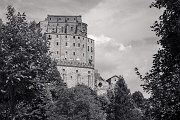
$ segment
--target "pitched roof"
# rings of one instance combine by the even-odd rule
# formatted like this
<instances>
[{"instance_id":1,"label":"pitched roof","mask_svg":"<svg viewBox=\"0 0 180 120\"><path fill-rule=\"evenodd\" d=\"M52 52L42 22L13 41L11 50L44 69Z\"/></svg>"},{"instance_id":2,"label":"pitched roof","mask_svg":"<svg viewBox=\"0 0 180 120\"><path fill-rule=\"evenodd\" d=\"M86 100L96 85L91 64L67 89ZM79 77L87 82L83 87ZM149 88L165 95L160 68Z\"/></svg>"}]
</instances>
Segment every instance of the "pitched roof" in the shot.
<instances>
[{"instance_id":1,"label":"pitched roof","mask_svg":"<svg viewBox=\"0 0 180 120\"><path fill-rule=\"evenodd\" d=\"M113 76L106 80L107 81L114 77L116 77L120 78L116 75Z\"/></svg>"}]
</instances>

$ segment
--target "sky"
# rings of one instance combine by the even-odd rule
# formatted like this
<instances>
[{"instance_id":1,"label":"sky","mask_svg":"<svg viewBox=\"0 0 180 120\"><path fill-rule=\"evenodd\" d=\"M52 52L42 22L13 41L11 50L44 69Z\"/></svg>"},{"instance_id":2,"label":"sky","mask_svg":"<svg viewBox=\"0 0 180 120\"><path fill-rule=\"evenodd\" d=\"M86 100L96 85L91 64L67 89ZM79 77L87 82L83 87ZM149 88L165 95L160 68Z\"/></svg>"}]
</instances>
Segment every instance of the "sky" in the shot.
<instances>
[{"instance_id":1,"label":"sky","mask_svg":"<svg viewBox=\"0 0 180 120\"><path fill-rule=\"evenodd\" d=\"M0 0L0 17L6 22L6 9L8 5L12 5L18 12L25 12L27 16L27 20L31 21L35 20L36 22L43 21L48 15L81 15L83 22L88 23L88 37L95 40L95 67L99 72L104 79L107 79L115 75L122 75L132 93L136 91L142 91L145 97L149 97L149 95L145 93L140 85L144 83L139 78L135 73L134 69L136 66L143 75L151 69L153 58L152 60L153 54L157 53L158 47L157 42L160 38L156 37L155 32L150 28L162 13L164 11L154 8L150 8L149 5L155 0Z\"/></svg>"}]
</instances>

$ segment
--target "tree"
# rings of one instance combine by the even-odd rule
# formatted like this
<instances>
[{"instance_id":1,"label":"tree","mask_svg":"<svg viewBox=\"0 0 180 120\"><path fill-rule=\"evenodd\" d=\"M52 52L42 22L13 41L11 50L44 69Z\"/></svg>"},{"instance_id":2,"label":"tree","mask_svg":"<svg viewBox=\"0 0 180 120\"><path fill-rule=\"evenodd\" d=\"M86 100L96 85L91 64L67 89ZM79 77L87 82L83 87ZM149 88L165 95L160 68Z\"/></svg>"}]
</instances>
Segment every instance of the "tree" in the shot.
<instances>
[{"instance_id":1,"label":"tree","mask_svg":"<svg viewBox=\"0 0 180 120\"><path fill-rule=\"evenodd\" d=\"M139 91L135 91L132 95L132 98L135 104L135 107L139 110L141 115L144 120L151 120L151 117L149 113L150 109L150 104L148 99L144 98L143 94Z\"/></svg>"},{"instance_id":2,"label":"tree","mask_svg":"<svg viewBox=\"0 0 180 120\"><path fill-rule=\"evenodd\" d=\"M143 95L140 91L135 91L132 95L132 99L133 99L138 108L142 109L144 107L145 99Z\"/></svg>"},{"instance_id":3,"label":"tree","mask_svg":"<svg viewBox=\"0 0 180 120\"><path fill-rule=\"evenodd\" d=\"M54 106L51 113L51 119L49 120L60 120L58 119L65 120L102 120L103 118L103 113L100 100L95 92L88 87L83 85L78 85L72 88L69 88L59 92L59 96L56 102L54 102Z\"/></svg>"},{"instance_id":4,"label":"tree","mask_svg":"<svg viewBox=\"0 0 180 120\"><path fill-rule=\"evenodd\" d=\"M142 76L139 72L137 68L135 69L137 74L144 82L143 87L145 91L151 94L150 100L152 108L151 114L153 118L153 119L162 120L179 120L180 118L180 88L179 90L180 84L180 30L180 1L178 0L154 0L156 1L151 4L151 7L155 7L159 9L163 8L164 10L163 14L159 17L159 21L155 21L154 25L152 27L156 34L160 39L157 44L161 45L161 47L156 54L154 54L153 58L154 58L152 67L150 71L143 77Z\"/></svg>"},{"instance_id":5,"label":"tree","mask_svg":"<svg viewBox=\"0 0 180 120\"><path fill-rule=\"evenodd\" d=\"M19 116L18 111L19 108L26 108L28 115L32 115L31 110L33 111L35 109L40 112L40 109L32 105L36 103L41 103L45 104L46 84L55 79L55 77L52 77L54 72L57 71L55 64L51 59L48 53L49 49L47 45L48 41L43 39L39 29L36 28L36 23L31 21L30 25L26 20L26 16L25 13L21 14L18 11L18 14L15 14L15 9L11 6L7 6L7 18L8 22L2 24L0 32L0 73L0 104L1 108L6 108L0 110L0 117L2 120L11 118L11 120L15 119L16 116Z\"/></svg>"},{"instance_id":6,"label":"tree","mask_svg":"<svg viewBox=\"0 0 180 120\"><path fill-rule=\"evenodd\" d=\"M108 94L108 95L110 102L107 109L107 120L136 120L141 118L140 113L135 107L134 105L130 91L127 87L127 86L123 77L120 76L119 80L116 83L115 87L113 91L109 91Z\"/></svg>"}]
</instances>

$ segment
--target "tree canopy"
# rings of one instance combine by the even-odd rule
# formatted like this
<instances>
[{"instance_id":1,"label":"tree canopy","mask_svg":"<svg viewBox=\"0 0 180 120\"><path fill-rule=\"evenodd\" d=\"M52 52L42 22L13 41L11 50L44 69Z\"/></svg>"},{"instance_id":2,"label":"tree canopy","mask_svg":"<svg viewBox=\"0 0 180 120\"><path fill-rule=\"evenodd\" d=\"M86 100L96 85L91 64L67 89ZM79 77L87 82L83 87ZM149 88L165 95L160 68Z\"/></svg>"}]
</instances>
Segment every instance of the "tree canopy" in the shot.
<instances>
[{"instance_id":1,"label":"tree canopy","mask_svg":"<svg viewBox=\"0 0 180 120\"><path fill-rule=\"evenodd\" d=\"M153 64L153 65L150 71L143 78L140 74L136 68L137 73L144 82L143 87L145 91L151 94L150 100L152 107L152 111L151 111L153 119L164 120L176 120L180 119L180 109L179 111L180 103L180 88L179 90L180 84L180 70L180 16L180 1L178 0L154 0L156 1L151 4L151 7L155 7L159 9L163 8L164 10L163 14L160 16L158 21L155 21L154 25L150 27L152 27L156 34L156 35L160 37L160 40L158 40L158 44L162 46L161 47L155 55L154 53L153 59L154 57Z\"/></svg>"},{"instance_id":2,"label":"tree canopy","mask_svg":"<svg viewBox=\"0 0 180 120\"><path fill-rule=\"evenodd\" d=\"M7 22L2 24L0 32L0 90L0 105L2 109L0 111L1 112L0 117L2 119L8 119L9 115L13 120L18 114L18 110L21 106L26 105L26 107L31 108L34 103L39 103L38 98L42 102L43 99L41 99L46 93L46 83L49 83L51 81L56 80L58 75L54 76L57 70L55 64L51 59L48 53L49 49L47 45L47 41L43 39L39 29L37 29L35 22L28 23L26 19L25 13L21 14L18 11L18 14L15 13L15 9L11 6L7 6Z\"/></svg>"},{"instance_id":3,"label":"tree canopy","mask_svg":"<svg viewBox=\"0 0 180 120\"><path fill-rule=\"evenodd\" d=\"M141 120L141 115L139 110L135 108L135 105L131 95L130 91L127 87L127 84L126 84L124 79L121 75L120 77L117 82L116 81L115 88L112 90L108 91L108 96L110 101L107 107L106 114L107 112L107 120L138 120L136 119Z\"/></svg>"},{"instance_id":4,"label":"tree canopy","mask_svg":"<svg viewBox=\"0 0 180 120\"><path fill-rule=\"evenodd\" d=\"M88 87L83 85L77 85L77 86L70 88L64 90L58 93L59 96L56 102L55 102L51 112L51 119L49 120L60 120L58 119L65 120L103 120L103 114L102 105L100 99L95 92Z\"/></svg>"}]
</instances>

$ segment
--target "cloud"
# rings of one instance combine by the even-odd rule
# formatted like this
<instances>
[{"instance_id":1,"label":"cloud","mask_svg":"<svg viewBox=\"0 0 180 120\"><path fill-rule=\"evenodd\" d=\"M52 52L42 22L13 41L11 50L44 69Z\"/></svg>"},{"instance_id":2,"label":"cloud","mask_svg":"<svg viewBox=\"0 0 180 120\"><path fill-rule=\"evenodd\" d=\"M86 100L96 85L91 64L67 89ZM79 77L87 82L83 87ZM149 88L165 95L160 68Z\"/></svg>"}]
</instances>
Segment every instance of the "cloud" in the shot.
<instances>
[{"instance_id":1,"label":"cloud","mask_svg":"<svg viewBox=\"0 0 180 120\"><path fill-rule=\"evenodd\" d=\"M95 55L96 65L99 70L105 72L105 73L108 72L112 74L112 70L113 71L117 69L119 64L119 57L121 58L128 51L132 48L129 44L129 46L126 46L114 39L107 37L103 35L98 36L92 35L88 35L88 37L95 40ZM111 72L109 72L110 70Z\"/></svg>"},{"instance_id":2,"label":"cloud","mask_svg":"<svg viewBox=\"0 0 180 120\"><path fill-rule=\"evenodd\" d=\"M32 21L32 20L41 21L48 15L46 14L65 15L83 15L100 3L100 2L104 0L45 0L47 1L41 0L30 0L32 1L26 0L1 0L0 3L0 10L6 11L6 7L9 5L13 5L17 11L26 13L28 19ZM4 19L5 19L4 15L3 18ZM0 17L2 17L1 15Z\"/></svg>"},{"instance_id":3,"label":"cloud","mask_svg":"<svg viewBox=\"0 0 180 120\"><path fill-rule=\"evenodd\" d=\"M143 74L149 71L151 67L152 63L152 58L153 54L155 54L158 48L158 45L154 43L156 42L150 42L149 44L149 41L157 39L155 38L146 38L137 42L135 41L130 42L128 45L125 45L119 41L109 37L107 37L103 35L98 36L92 35L87 36L95 40L95 53L96 69L98 69L101 74L103 78L107 79L114 75L123 75L128 86L131 90L131 92L138 91L143 91L141 86L140 85L144 83L138 78L139 77L135 74L134 67L138 67L142 74ZM145 93L146 97L148 97L147 93L146 95Z\"/></svg>"},{"instance_id":4,"label":"cloud","mask_svg":"<svg viewBox=\"0 0 180 120\"><path fill-rule=\"evenodd\" d=\"M145 38L141 40L133 40L128 43L130 45L132 45L132 47L139 47L149 45L157 45L157 41L160 39L157 37L147 37L149 38Z\"/></svg>"}]
</instances>

